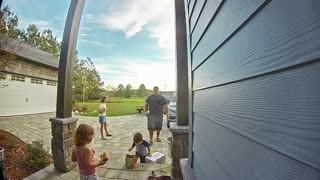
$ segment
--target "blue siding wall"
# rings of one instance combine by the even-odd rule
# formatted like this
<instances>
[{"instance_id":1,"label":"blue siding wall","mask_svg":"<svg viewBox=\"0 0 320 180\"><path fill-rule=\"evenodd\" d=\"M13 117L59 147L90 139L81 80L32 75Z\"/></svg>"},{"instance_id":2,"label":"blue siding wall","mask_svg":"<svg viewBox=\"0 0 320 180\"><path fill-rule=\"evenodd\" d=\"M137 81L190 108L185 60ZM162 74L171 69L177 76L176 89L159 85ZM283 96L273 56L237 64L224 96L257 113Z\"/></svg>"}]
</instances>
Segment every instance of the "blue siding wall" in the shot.
<instances>
[{"instance_id":1,"label":"blue siding wall","mask_svg":"<svg viewBox=\"0 0 320 180\"><path fill-rule=\"evenodd\" d=\"M188 8L192 70L193 98L193 156L192 165L198 179L215 179L219 180L230 179L297 179L320 180L320 0L190 0L187 4Z\"/></svg>"}]
</instances>

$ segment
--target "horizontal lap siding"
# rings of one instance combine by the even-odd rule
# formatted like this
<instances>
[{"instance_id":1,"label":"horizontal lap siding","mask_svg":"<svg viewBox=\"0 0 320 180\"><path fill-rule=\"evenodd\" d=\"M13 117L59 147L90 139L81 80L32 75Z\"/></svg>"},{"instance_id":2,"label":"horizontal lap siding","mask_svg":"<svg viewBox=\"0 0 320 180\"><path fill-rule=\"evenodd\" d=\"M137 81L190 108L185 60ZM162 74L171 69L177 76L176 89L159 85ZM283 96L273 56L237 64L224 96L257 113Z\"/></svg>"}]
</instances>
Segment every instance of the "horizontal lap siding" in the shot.
<instances>
[{"instance_id":1,"label":"horizontal lap siding","mask_svg":"<svg viewBox=\"0 0 320 180\"><path fill-rule=\"evenodd\" d=\"M210 21L211 21L214 19L215 15L218 11L219 7L222 5L224 0L207 0L205 5L199 17L199 19L196 26L191 30L193 30L191 33L192 40L191 41L191 49L193 49L199 40L201 36L205 33L206 28L210 25Z\"/></svg>"},{"instance_id":2,"label":"horizontal lap siding","mask_svg":"<svg viewBox=\"0 0 320 180\"><path fill-rule=\"evenodd\" d=\"M205 3L206 3L206 0L197 0L197 1L194 6L194 8L191 15L190 19L189 23L190 21L190 30L192 31L196 24L198 19L199 19L199 16L203 8Z\"/></svg>"},{"instance_id":3,"label":"horizontal lap siding","mask_svg":"<svg viewBox=\"0 0 320 180\"><path fill-rule=\"evenodd\" d=\"M197 0L190 0L189 3L188 13L191 18L191 14L193 13L194 6Z\"/></svg>"},{"instance_id":4,"label":"horizontal lap siding","mask_svg":"<svg viewBox=\"0 0 320 180\"><path fill-rule=\"evenodd\" d=\"M237 1L219 0L209 0L203 1L195 0L189 4L189 16L197 14L190 23L190 50L192 66L193 101L193 143L192 147L193 155L192 163L197 179L291 179L320 179L320 53L320 0L283 0L279 1L259 0L241 0ZM196 8L198 2L204 2L202 8Z\"/></svg>"},{"instance_id":5,"label":"horizontal lap siding","mask_svg":"<svg viewBox=\"0 0 320 180\"><path fill-rule=\"evenodd\" d=\"M196 141L194 141L194 150L196 153L193 157L193 164L194 170L196 174L197 179L202 180L210 180L214 179L219 180L232 180L233 178L229 175L227 171L217 159L214 155L218 155L212 152L213 148L208 146L210 145L206 142L212 140L212 138L206 139L202 139L203 135L202 132L198 132L194 134L194 137ZM220 135L213 132L208 133L215 136L219 136Z\"/></svg>"},{"instance_id":6,"label":"horizontal lap siding","mask_svg":"<svg viewBox=\"0 0 320 180\"><path fill-rule=\"evenodd\" d=\"M304 164L298 163L294 159L290 158L267 147L253 141L233 131L218 124L210 119L201 116L196 113L194 115L195 120L193 125L194 133L194 137L193 148L195 152L193 157L194 167L197 179L227 180L231 179L238 180L252 180L263 179L270 180L274 179L307 180L318 180L320 176L320 172L311 167Z\"/></svg>"},{"instance_id":7,"label":"horizontal lap siding","mask_svg":"<svg viewBox=\"0 0 320 180\"><path fill-rule=\"evenodd\" d=\"M305 3L305 1L291 1L289 6L285 7L290 3L287 1L283 0L281 1L273 1L270 3L243 28L234 36L229 40L216 52L211 56L198 68L193 72L194 76L193 86L194 90L215 86L270 72L302 63L314 60L320 57L320 1L316 0L309 0L310 3ZM195 59L202 59L202 55L194 55L193 61L198 61ZM211 46L207 45L206 50L215 50ZM302 11L305 13L296 13Z\"/></svg>"},{"instance_id":8,"label":"horizontal lap siding","mask_svg":"<svg viewBox=\"0 0 320 180\"><path fill-rule=\"evenodd\" d=\"M240 134L269 147L281 153L291 157L316 168L320 169L320 109L320 61L290 70L268 75L261 77L204 90L194 92L194 111L217 123L232 129Z\"/></svg>"},{"instance_id":9,"label":"horizontal lap siding","mask_svg":"<svg viewBox=\"0 0 320 180\"><path fill-rule=\"evenodd\" d=\"M229 1L225 1L218 13L201 39L197 46L193 49L192 54L192 69L194 69L199 65L217 48L243 24L244 24L249 17L256 11L257 11L260 6L262 6L265 1L263 0L233 0ZM190 38L193 39L193 37Z\"/></svg>"}]
</instances>

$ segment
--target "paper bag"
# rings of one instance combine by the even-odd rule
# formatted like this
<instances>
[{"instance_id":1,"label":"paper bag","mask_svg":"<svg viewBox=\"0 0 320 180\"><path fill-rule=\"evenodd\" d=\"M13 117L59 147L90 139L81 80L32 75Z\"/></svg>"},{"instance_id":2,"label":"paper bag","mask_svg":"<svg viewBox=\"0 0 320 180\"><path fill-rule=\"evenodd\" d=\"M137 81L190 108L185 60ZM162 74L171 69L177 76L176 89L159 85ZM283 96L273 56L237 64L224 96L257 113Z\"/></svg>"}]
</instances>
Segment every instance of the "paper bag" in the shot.
<instances>
[{"instance_id":1,"label":"paper bag","mask_svg":"<svg viewBox=\"0 0 320 180\"><path fill-rule=\"evenodd\" d=\"M125 159L125 163L127 164L125 164L127 169L133 169L136 163L137 159L135 156L136 155L132 155L126 154Z\"/></svg>"}]
</instances>

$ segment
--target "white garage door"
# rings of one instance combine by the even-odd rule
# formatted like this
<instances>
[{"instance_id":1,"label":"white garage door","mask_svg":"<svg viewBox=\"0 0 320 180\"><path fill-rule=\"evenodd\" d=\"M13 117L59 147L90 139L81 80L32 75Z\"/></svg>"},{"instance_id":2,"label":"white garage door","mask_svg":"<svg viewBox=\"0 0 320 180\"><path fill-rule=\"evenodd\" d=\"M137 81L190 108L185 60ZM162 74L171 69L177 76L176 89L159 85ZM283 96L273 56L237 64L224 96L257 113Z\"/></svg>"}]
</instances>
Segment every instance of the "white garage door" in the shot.
<instances>
[{"instance_id":1,"label":"white garage door","mask_svg":"<svg viewBox=\"0 0 320 180\"><path fill-rule=\"evenodd\" d=\"M0 89L0 116L5 116L18 115L38 113L51 112L57 111L56 110L57 86L57 82L50 81L27 77L16 75L7 75L7 79L11 79L11 81L1 82L2 84L5 83L8 85Z\"/></svg>"}]
</instances>

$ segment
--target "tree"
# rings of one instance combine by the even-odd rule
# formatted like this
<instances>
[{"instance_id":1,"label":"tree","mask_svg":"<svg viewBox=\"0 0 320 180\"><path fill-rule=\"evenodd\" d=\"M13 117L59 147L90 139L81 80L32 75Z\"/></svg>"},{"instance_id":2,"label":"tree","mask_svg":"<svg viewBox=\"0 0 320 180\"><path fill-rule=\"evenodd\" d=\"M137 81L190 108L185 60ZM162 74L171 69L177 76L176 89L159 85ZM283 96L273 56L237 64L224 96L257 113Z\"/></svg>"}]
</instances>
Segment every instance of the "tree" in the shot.
<instances>
[{"instance_id":1,"label":"tree","mask_svg":"<svg viewBox=\"0 0 320 180\"><path fill-rule=\"evenodd\" d=\"M119 97L123 97L124 87L121 83L120 85L119 83L118 88L116 95Z\"/></svg>"},{"instance_id":2,"label":"tree","mask_svg":"<svg viewBox=\"0 0 320 180\"><path fill-rule=\"evenodd\" d=\"M124 92L124 97L126 97L127 98L132 96L132 88L130 84L128 84L125 89Z\"/></svg>"},{"instance_id":3,"label":"tree","mask_svg":"<svg viewBox=\"0 0 320 180\"><path fill-rule=\"evenodd\" d=\"M17 29L18 23L18 18L16 14L11 12L9 7L5 6L4 8L0 10L0 81L5 80L5 76L4 71L13 71L15 64L16 56L12 52L18 51L19 44L11 39L18 39L19 41L27 43L40 49L47 52L51 53L57 57L60 55L61 43L57 41L56 37L54 37L50 29L45 29L41 34L35 24L30 24L27 29L28 30L23 30ZM8 86L2 82L0 83L0 87Z\"/></svg>"},{"instance_id":4,"label":"tree","mask_svg":"<svg viewBox=\"0 0 320 180\"><path fill-rule=\"evenodd\" d=\"M62 43L58 42L57 37L54 37L51 29L44 29L41 34L39 41L39 48L42 50L50 53L57 57L60 56L61 44Z\"/></svg>"},{"instance_id":5,"label":"tree","mask_svg":"<svg viewBox=\"0 0 320 180\"><path fill-rule=\"evenodd\" d=\"M107 85L105 88L106 92L107 95L113 97L111 96L116 96L116 94L117 88L111 85Z\"/></svg>"},{"instance_id":6,"label":"tree","mask_svg":"<svg viewBox=\"0 0 320 180\"><path fill-rule=\"evenodd\" d=\"M30 45L34 46L35 47L39 47L40 41L40 34L39 30L35 24L29 24L29 25L24 36L26 38L24 39L23 40Z\"/></svg>"},{"instance_id":7,"label":"tree","mask_svg":"<svg viewBox=\"0 0 320 180\"><path fill-rule=\"evenodd\" d=\"M144 84L141 84L138 89L137 92L137 96L139 97L143 97L145 94L146 88Z\"/></svg>"},{"instance_id":8,"label":"tree","mask_svg":"<svg viewBox=\"0 0 320 180\"><path fill-rule=\"evenodd\" d=\"M94 98L100 97L99 96L98 90L100 89L100 83L101 79L98 72L95 68L94 64L90 58L88 56L87 61L87 65L85 67L87 74L86 72L87 78L87 83L86 85L88 93L88 98L92 101L93 97Z\"/></svg>"},{"instance_id":9,"label":"tree","mask_svg":"<svg viewBox=\"0 0 320 180\"><path fill-rule=\"evenodd\" d=\"M100 94L104 91L100 88L100 84L101 79L91 59L90 58L84 59L79 59L76 51L76 55L74 61L74 71L73 92L73 97L74 101L78 101L82 100L82 101L98 99L100 98Z\"/></svg>"},{"instance_id":10,"label":"tree","mask_svg":"<svg viewBox=\"0 0 320 180\"><path fill-rule=\"evenodd\" d=\"M53 34L52 30L50 29L44 29L41 33L38 28L35 24L29 24L29 25L26 31L24 30L18 30L18 38L22 41L29 44L42 50L50 53L57 57L60 55L61 45L61 44Z\"/></svg>"},{"instance_id":11,"label":"tree","mask_svg":"<svg viewBox=\"0 0 320 180\"><path fill-rule=\"evenodd\" d=\"M18 19L17 15L11 12L9 7L5 6L4 8L0 10L0 81L2 81L0 84L0 88L6 87L8 85L2 80L6 80L5 76L4 71L11 71L14 69L15 65L16 56L9 52L15 51L17 48L15 44L11 43L10 44L10 39L13 38L17 37L17 32L16 34L17 29ZM3 50L6 49L6 51Z\"/></svg>"},{"instance_id":12,"label":"tree","mask_svg":"<svg viewBox=\"0 0 320 180\"><path fill-rule=\"evenodd\" d=\"M18 22L18 18L16 14L12 12L11 11L9 7L10 6L6 6L1 10L0 14L1 18L1 25L0 23L1 29L1 33L7 37L13 38L17 38L18 34L17 29Z\"/></svg>"}]
</instances>

